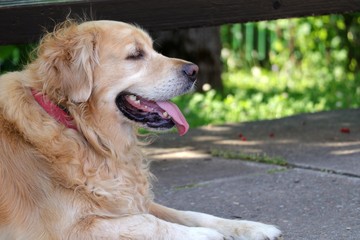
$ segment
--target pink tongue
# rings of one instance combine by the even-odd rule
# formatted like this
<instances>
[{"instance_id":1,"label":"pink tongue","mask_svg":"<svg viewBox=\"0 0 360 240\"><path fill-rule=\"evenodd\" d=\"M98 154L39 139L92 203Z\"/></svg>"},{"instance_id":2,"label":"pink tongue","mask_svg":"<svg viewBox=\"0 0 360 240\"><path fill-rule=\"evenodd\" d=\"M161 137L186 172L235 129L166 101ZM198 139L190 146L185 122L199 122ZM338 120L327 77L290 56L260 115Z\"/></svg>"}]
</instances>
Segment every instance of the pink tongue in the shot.
<instances>
[{"instance_id":1,"label":"pink tongue","mask_svg":"<svg viewBox=\"0 0 360 240\"><path fill-rule=\"evenodd\" d=\"M172 118L175 123L178 130L179 135L182 136L187 132L189 128L189 124L187 122L185 118L177 106L177 105L171 102L166 101L162 101L160 102L156 102L158 106L168 113Z\"/></svg>"}]
</instances>

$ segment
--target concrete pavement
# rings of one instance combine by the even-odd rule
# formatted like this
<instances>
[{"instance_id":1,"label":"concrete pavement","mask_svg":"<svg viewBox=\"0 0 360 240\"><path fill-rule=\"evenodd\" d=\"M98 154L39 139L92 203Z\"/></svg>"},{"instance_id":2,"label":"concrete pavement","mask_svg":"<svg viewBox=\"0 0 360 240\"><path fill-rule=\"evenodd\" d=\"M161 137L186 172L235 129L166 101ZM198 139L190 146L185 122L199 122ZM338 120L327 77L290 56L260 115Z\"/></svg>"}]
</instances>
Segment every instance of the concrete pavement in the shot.
<instances>
[{"instance_id":1,"label":"concrete pavement","mask_svg":"<svg viewBox=\"0 0 360 240\"><path fill-rule=\"evenodd\" d=\"M199 211L227 218L254 220L277 225L284 233L284 238L288 240L346 240L360 240L360 109L354 109L301 115L275 120L211 126L191 130L183 137L178 137L176 133L161 134L155 142L146 148L149 158L154 160L151 167L158 180L154 183L155 199L162 204L179 209Z\"/></svg>"}]
</instances>

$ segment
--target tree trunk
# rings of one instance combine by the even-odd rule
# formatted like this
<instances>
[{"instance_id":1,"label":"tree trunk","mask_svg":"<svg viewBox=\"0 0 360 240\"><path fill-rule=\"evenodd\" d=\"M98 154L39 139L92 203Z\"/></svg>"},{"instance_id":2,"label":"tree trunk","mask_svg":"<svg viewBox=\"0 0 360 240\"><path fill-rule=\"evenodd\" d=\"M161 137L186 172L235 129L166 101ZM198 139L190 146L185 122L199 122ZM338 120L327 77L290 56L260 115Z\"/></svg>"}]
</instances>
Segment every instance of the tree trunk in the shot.
<instances>
[{"instance_id":1,"label":"tree trunk","mask_svg":"<svg viewBox=\"0 0 360 240\"><path fill-rule=\"evenodd\" d=\"M221 77L222 64L220 58L221 50L220 31L220 27L211 27L207 28L198 28L168 31L154 32L151 33L154 40L154 48L164 55L171 57L181 58L197 64L200 69L197 84L197 91L204 91L203 84L208 84L214 89L222 91L223 87Z\"/></svg>"}]
</instances>

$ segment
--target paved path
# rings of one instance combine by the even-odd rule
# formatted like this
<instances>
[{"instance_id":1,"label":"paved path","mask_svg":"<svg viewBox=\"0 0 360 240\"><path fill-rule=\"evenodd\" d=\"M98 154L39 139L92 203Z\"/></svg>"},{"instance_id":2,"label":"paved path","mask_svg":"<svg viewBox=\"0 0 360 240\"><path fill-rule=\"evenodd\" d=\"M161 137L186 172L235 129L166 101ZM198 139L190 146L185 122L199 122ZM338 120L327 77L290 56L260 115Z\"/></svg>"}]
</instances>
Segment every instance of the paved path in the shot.
<instances>
[{"instance_id":1,"label":"paved path","mask_svg":"<svg viewBox=\"0 0 360 240\"><path fill-rule=\"evenodd\" d=\"M193 129L184 137L179 137L173 133L162 134L153 144L147 147L146 151L151 159L155 160L152 164L152 170L159 179L154 184L156 200L165 205L179 209L200 211L223 217L253 220L277 225L283 230L285 240L360 240L360 109L307 114L276 120L212 126ZM249 159L273 163L268 164L249 161ZM276 165L286 163L286 166Z\"/></svg>"}]
</instances>

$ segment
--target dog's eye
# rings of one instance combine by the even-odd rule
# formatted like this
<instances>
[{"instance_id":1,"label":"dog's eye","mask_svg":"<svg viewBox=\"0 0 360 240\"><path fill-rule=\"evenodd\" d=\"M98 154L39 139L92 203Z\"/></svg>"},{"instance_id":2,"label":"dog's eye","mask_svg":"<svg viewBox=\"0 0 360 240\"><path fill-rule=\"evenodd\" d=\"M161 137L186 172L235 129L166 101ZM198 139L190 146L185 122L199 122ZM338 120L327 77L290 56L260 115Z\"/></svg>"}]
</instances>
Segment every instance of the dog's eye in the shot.
<instances>
[{"instance_id":1,"label":"dog's eye","mask_svg":"<svg viewBox=\"0 0 360 240\"><path fill-rule=\"evenodd\" d=\"M136 50L136 51L129 54L126 58L126 60L138 60L143 59L145 55L144 51L140 50Z\"/></svg>"}]
</instances>

